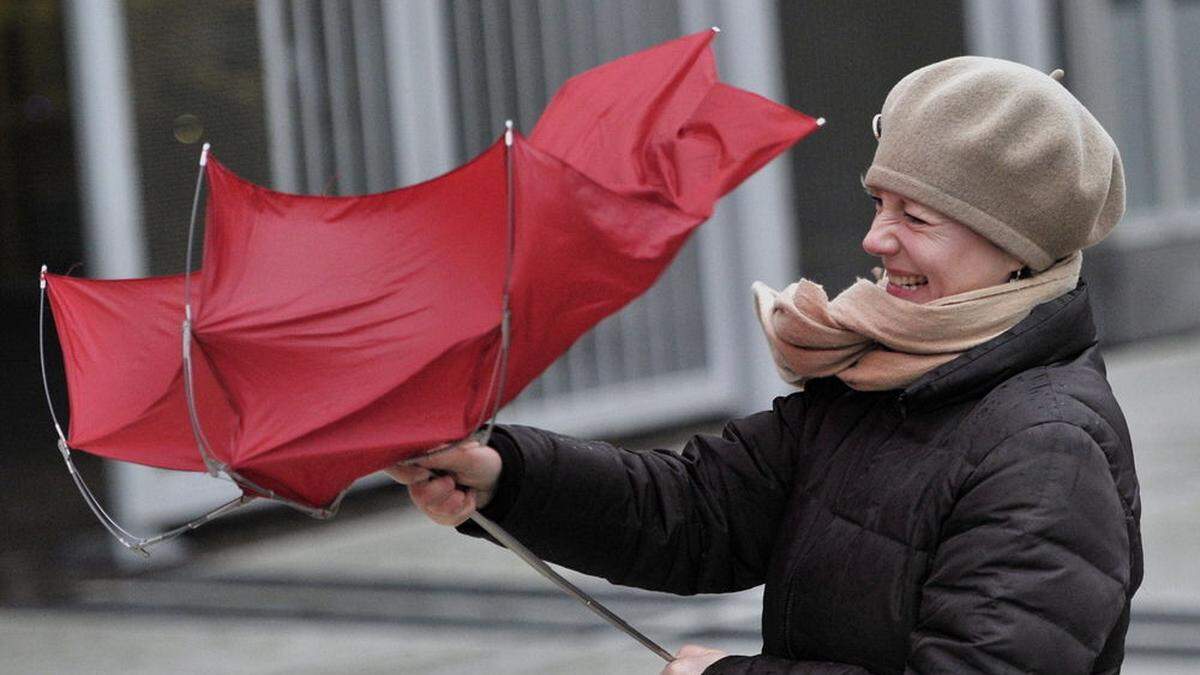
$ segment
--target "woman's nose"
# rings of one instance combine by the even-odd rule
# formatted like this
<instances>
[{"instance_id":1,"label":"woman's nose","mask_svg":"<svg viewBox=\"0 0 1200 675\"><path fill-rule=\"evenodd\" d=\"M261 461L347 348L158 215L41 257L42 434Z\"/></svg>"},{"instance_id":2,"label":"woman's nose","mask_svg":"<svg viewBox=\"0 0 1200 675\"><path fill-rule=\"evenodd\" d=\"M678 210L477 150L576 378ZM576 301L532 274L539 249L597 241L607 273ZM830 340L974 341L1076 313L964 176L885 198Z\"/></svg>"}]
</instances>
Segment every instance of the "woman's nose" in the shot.
<instances>
[{"instance_id":1,"label":"woman's nose","mask_svg":"<svg viewBox=\"0 0 1200 675\"><path fill-rule=\"evenodd\" d=\"M898 252L899 244L890 225L877 216L872 222L871 227L862 242L863 249L870 255L879 257L890 256Z\"/></svg>"}]
</instances>

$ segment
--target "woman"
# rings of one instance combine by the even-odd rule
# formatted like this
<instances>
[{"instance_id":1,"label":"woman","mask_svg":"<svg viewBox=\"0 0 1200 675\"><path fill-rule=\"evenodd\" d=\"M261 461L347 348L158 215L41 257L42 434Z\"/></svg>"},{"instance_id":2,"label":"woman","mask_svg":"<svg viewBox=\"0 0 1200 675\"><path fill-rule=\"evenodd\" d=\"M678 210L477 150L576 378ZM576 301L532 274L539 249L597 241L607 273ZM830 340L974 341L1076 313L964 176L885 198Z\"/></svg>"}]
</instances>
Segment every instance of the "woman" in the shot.
<instances>
[{"instance_id":1,"label":"woman","mask_svg":"<svg viewBox=\"0 0 1200 675\"><path fill-rule=\"evenodd\" d=\"M1142 577L1138 490L1127 427L1104 375L1079 250L1107 236L1124 211L1123 173L1114 141L1054 76L1001 60L962 56L919 69L894 86L873 126L880 145L863 181L877 210L862 247L882 262L877 283L859 281L830 302L820 287L804 280L779 293L756 284L758 312L781 374L804 390L776 400L772 410L730 422L721 437L697 436L678 455L668 451L638 453L519 426L498 428L489 446L467 445L392 472L431 519L478 535L464 519L478 507L545 558L616 583L685 594L733 591L764 584L763 654L743 657L689 645L664 673L1118 672L1132 597Z\"/></svg>"}]
</instances>

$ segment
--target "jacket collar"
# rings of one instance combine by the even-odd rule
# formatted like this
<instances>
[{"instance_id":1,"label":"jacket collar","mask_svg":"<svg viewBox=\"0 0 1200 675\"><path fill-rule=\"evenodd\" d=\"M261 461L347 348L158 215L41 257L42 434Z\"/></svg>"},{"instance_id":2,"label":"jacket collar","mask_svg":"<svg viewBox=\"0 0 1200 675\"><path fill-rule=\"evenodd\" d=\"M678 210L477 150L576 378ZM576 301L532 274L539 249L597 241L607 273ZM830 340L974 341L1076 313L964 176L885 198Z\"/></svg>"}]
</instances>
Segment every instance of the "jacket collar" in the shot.
<instances>
[{"instance_id":1,"label":"jacket collar","mask_svg":"<svg viewBox=\"0 0 1200 675\"><path fill-rule=\"evenodd\" d=\"M1075 289L1055 299L1035 307L1029 315L1010 330L965 352L955 359L927 373L904 389L900 396L907 410L937 407L958 401L978 397L1020 372L1036 367L1072 358L1098 341L1086 282L1081 279Z\"/></svg>"}]
</instances>

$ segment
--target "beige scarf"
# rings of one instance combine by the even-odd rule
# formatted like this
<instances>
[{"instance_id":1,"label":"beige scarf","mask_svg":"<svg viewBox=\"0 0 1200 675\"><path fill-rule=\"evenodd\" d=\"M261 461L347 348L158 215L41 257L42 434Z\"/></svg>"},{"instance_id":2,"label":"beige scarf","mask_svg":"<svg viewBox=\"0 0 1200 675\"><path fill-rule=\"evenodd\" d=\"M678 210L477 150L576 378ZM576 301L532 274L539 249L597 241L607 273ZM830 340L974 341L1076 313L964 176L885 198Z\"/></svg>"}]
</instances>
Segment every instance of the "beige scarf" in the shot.
<instances>
[{"instance_id":1,"label":"beige scarf","mask_svg":"<svg viewBox=\"0 0 1200 675\"><path fill-rule=\"evenodd\" d=\"M822 286L802 278L779 293L758 281L752 286L757 312L781 377L801 389L808 379L833 375L860 392L903 388L927 372L956 358L959 354L1006 331L1026 317L1034 307L1075 289L1081 269L1082 254L1078 251L1033 277L945 297L921 305L888 294L885 279L874 283L861 278L830 302Z\"/></svg>"}]
</instances>

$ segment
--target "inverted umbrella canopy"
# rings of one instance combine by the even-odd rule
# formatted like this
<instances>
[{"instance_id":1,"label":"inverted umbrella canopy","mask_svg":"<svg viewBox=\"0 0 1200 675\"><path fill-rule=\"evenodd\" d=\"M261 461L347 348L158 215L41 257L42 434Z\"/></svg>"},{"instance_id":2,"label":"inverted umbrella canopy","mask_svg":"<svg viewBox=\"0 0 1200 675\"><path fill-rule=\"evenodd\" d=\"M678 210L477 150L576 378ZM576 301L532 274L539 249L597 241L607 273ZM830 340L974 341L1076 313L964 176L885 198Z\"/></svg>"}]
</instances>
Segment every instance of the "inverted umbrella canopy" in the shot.
<instances>
[{"instance_id":1,"label":"inverted umbrella canopy","mask_svg":"<svg viewBox=\"0 0 1200 675\"><path fill-rule=\"evenodd\" d=\"M67 440L71 446L101 456L168 469L202 471L206 468L196 448L186 411L179 333L183 310L184 275L124 280L89 280L45 274L64 360L71 414ZM224 393L206 364L201 363L193 377L198 409L214 437L229 438L235 420Z\"/></svg>"},{"instance_id":2,"label":"inverted umbrella canopy","mask_svg":"<svg viewBox=\"0 0 1200 675\"><path fill-rule=\"evenodd\" d=\"M190 355L196 416L213 459L251 491L318 509L328 508L355 479L471 433L498 407L511 400L587 330L646 290L661 274L695 227L710 215L717 199L818 125L812 118L717 81L708 30L612 62L569 80L551 102L528 141L516 133L498 141L468 164L425 183L374 195L321 198L281 193L245 182L211 157L206 167L209 190L202 271L192 276ZM181 382L180 324L184 313L183 276L121 281L90 281L46 275L67 368L72 416L68 444L104 456L174 469L203 470Z\"/></svg>"}]
</instances>

